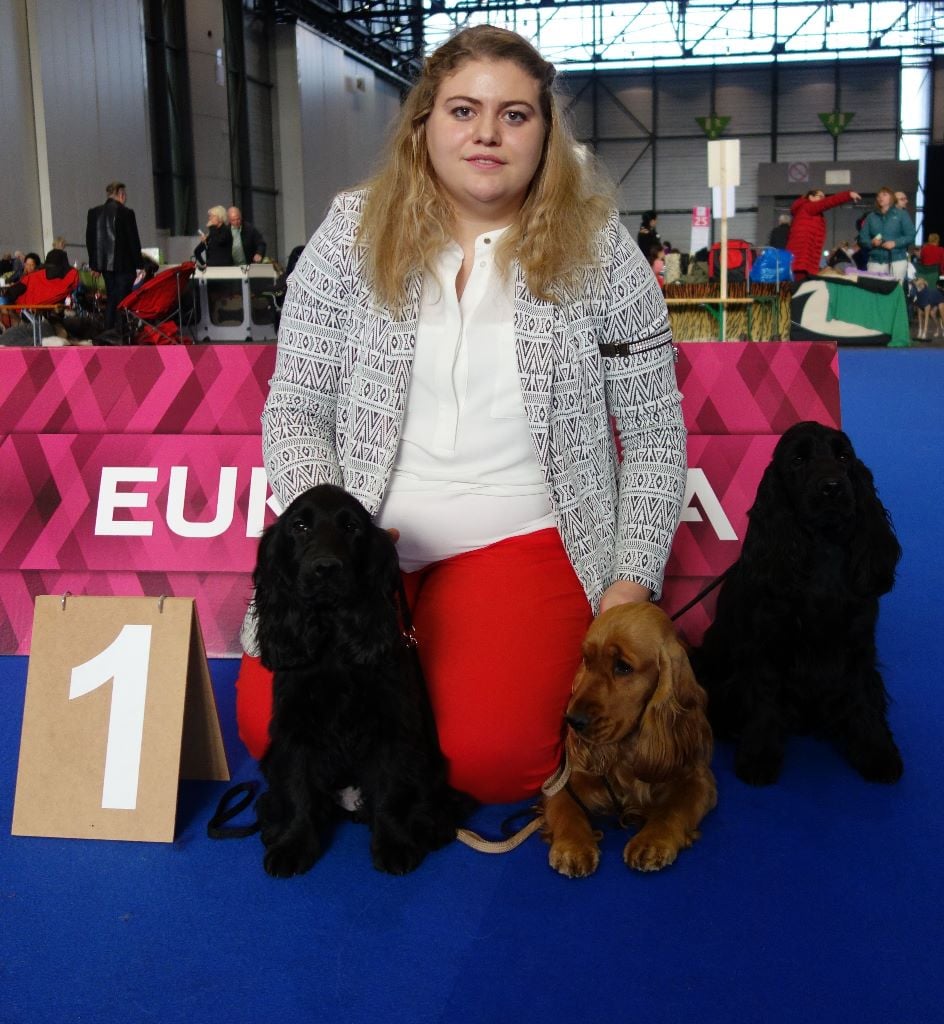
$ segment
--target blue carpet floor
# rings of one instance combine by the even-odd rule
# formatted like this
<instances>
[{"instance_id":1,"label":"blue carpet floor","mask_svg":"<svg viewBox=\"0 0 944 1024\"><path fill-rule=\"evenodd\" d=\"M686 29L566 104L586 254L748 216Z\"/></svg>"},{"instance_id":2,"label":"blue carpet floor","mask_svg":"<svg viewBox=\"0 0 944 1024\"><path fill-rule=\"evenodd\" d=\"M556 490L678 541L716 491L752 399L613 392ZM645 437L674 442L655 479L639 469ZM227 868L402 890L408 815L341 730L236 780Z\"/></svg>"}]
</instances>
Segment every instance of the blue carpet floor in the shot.
<instances>
[{"instance_id":1,"label":"blue carpet floor","mask_svg":"<svg viewBox=\"0 0 944 1024\"><path fill-rule=\"evenodd\" d=\"M760 790L745 786L733 776L731 749L719 744L715 759L721 802L704 823L703 838L671 868L654 876L630 873L620 859L624 836L607 832L600 871L591 880L564 880L546 865L546 848L536 837L506 856L485 856L454 844L405 878L389 878L371 869L365 829L344 825L324 859L304 878L276 882L262 873L259 840L210 842L204 831L223 784L183 783L174 844L135 844L22 838L9 836L27 660L0 657L0 1021L4 1024L347 1022L556 1022L916 1024L944 1020L941 977L944 912L942 797L941 599L944 571L938 525L944 505L944 427L939 409L944 387L944 351L862 349L839 352L844 424L874 475L906 549L897 586L882 604L878 644L894 703L889 717L907 763L904 779L894 788L866 784L831 750L811 740L793 741L780 784ZM255 770L235 739L231 660L211 665L234 779L252 778ZM475 824L494 833L508 808L481 811Z\"/></svg>"}]
</instances>

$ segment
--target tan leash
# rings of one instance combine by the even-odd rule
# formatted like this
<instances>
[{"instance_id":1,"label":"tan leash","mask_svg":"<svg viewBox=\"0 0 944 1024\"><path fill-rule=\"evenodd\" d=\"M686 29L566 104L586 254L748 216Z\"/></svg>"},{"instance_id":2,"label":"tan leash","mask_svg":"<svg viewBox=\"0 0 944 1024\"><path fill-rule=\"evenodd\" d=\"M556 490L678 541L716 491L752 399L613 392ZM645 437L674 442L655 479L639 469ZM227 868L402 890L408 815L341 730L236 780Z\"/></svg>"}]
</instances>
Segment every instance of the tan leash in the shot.
<instances>
[{"instance_id":1,"label":"tan leash","mask_svg":"<svg viewBox=\"0 0 944 1024\"><path fill-rule=\"evenodd\" d=\"M471 830L462 828L457 830L457 840L478 852L492 854L501 854L509 852L520 845L543 825L543 817L538 813L527 825L505 840L488 840ZM549 797L559 792L568 782L571 771L565 748L559 768L541 787L542 796Z\"/></svg>"}]
</instances>

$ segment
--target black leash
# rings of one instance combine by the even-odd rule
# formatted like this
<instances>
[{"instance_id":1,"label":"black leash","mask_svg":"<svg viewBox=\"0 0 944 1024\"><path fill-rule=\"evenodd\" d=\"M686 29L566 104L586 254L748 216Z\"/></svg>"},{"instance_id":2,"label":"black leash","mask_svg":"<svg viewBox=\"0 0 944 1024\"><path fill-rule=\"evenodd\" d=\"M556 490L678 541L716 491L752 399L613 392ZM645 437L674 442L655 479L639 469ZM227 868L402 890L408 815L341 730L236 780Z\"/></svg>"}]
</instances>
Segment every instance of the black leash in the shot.
<instances>
[{"instance_id":1,"label":"black leash","mask_svg":"<svg viewBox=\"0 0 944 1024\"><path fill-rule=\"evenodd\" d=\"M255 834L261 829L257 820L248 825L234 826L226 824L241 813L254 802L258 791L258 784L255 780L237 784L226 791L218 803L216 811L207 826L208 838L219 839L244 838ZM235 804L231 803L238 796L242 796Z\"/></svg>"},{"instance_id":2,"label":"black leash","mask_svg":"<svg viewBox=\"0 0 944 1024\"><path fill-rule=\"evenodd\" d=\"M724 581L732 571L736 563L732 563L725 571L713 580L692 599L680 609L670 616L671 621L675 621L701 601Z\"/></svg>"}]
</instances>

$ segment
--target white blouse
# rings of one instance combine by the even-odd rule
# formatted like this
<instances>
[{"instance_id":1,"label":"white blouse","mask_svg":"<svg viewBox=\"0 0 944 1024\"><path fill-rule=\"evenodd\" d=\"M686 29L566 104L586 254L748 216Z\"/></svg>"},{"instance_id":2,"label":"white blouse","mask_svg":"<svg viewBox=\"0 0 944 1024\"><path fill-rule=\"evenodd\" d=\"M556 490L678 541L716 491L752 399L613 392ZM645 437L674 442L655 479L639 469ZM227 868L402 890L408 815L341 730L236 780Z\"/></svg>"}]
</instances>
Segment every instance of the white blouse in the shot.
<instances>
[{"instance_id":1,"label":"white blouse","mask_svg":"<svg viewBox=\"0 0 944 1024\"><path fill-rule=\"evenodd\" d=\"M401 532L397 546L401 567L407 571L508 538L556 525L543 473L533 445L521 395L515 348L512 285L497 270L493 254L503 229L480 235L475 242L474 265L460 300L454 284L463 260L462 248L454 242L441 253L434 274L426 274L421 303L412 376L396 463L376 522L383 527L395 527Z\"/></svg>"}]
</instances>

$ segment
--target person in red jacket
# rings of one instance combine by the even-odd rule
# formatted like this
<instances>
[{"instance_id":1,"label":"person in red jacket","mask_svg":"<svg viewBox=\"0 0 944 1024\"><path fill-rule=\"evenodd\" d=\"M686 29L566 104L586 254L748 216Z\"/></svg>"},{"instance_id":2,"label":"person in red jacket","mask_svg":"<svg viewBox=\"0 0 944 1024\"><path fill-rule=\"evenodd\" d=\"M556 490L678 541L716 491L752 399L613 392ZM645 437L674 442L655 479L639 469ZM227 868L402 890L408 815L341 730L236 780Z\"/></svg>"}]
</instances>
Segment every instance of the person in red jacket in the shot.
<instances>
[{"instance_id":1,"label":"person in red jacket","mask_svg":"<svg viewBox=\"0 0 944 1024\"><path fill-rule=\"evenodd\" d=\"M944 248L940 244L940 236L936 233L930 233L925 244L921 247L918 258L920 263L925 266L939 265L941 272L944 275Z\"/></svg>"},{"instance_id":2,"label":"person in red jacket","mask_svg":"<svg viewBox=\"0 0 944 1024\"><path fill-rule=\"evenodd\" d=\"M819 272L826 234L826 227L823 215L827 210L852 200L857 201L862 197L855 191L845 191L827 197L822 189L812 189L796 200L791 207L792 220L786 248L793 254L792 270L795 280L802 280Z\"/></svg>"},{"instance_id":3,"label":"person in red jacket","mask_svg":"<svg viewBox=\"0 0 944 1024\"><path fill-rule=\"evenodd\" d=\"M23 276L20 281L9 289L10 304L26 307L39 307L59 304L75 291L79 284L78 270L69 266L67 254L61 250L53 249L48 253L43 267ZM26 323L19 323L0 334L0 346L23 346L33 344L33 326Z\"/></svg>"}]
</instances>

